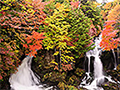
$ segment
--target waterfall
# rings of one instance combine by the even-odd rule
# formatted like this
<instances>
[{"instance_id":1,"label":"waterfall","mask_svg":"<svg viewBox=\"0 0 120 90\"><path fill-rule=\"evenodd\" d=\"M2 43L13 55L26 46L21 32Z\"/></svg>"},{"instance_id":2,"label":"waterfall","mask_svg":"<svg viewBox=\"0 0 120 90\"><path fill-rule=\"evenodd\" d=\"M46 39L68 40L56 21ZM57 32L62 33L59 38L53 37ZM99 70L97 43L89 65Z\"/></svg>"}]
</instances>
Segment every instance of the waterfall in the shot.
<instances>
[{"instance_id":1,"label":"waterfall","mask_svg":"<svg viewBox=\"0 0 120 90\"><path fill-rule=\"evenodd\" d=\"M103 73L103 66L101 61L99 57L101 57L98 55L100 55L102 51L101 50L99 45L101 40L101 36L95 39L95 47L96 45L95 49L94 49L92 54L94 55L91 55L95 57L94 64L94 75L95 79L98 78L100 78L104 76Z\"/></svg>"},{"instance_id":2,"label":"waterfall","mask_svg":"<svg viewBox=\"0 0 120 90\"><path fill-rule=\"evenodd\" d=\"M37 76L36 78L36 76L31 69L31 67L32 57L28 56L23 59L25 60L23 60L21 65L17 68L19 70L15 72L17 73L12 74L9 80L10 84L11 90L47 90L50 88L46 88L41 84L40 79L41 78Z\"/></svg>"},{"instance_id":3,"label":"waterfall","mask_svg":"<svg viewBox=\"0 0 120 90\"><path fill-rule=\"evenodd\" d=\"M114 70L116 70L117 66L116 56L113 48L112 51L114 58L115 62L114 63Z\"/></svg>"},{"instance_id":4,"label":"waterfall","mask_svg":"<svg viewBox=\"0 0 120 90\"><path fill-rule=\"evenodd\" d=\"M118 45L117 51L117 55L118 59L117 57L118 65L120 63L120 59L118 58L120 58L119 54L120 56L119 52L120 54L120 50Z\"/></svg>"},{"instance_id":5,"label":"waterfall","mask_svg":"<svg viewBox=\"0 0 120 90\"><path fill-rule=\"evenodd\" d=\"M83 87L89 90L103 90L103 88L101 87L97 87L99 86L104 82L105 78L109 81L113 83L120 83L119 81L116 82L111 79L111 76L107 76L109 77L103 75L103 66L101 61L100 56L102 52L100 45L99 45L102 39L102 37L101 39L102 35L102 34L98 36L100 37L96 37L94 41L95 41L95 45L94 43L95 48L94 49L87 52L86 53L86 57L88 57L88 72L86 72L86 75L83 79L80 85L80 87ZM90 58L92 55L95 59L94 60L94 80L93 81L88 83L89 80L92 80L92 76L91 78L89 74L90 74ZM115 58L115 69L117 64L116 60ZM112 49L114 56L115 57L114 49L113 51Z\"/></svg>"},{"instance_id":6,"label":"waterfall","mask_svg":"<svg viewBox=\"0 0 120 90\"><path fill-rule=\"evenodd\" d=\"M87 75L86 81L85 79L83 79L81 85L80 83L80 87L83 87L88 89L91 90L97 89L98 90L104 90L101 88L96 86L99 85L104 82L103 67L102 63L99 57L101 57L98 55L100 55L102 51L101 50L99 45L101 40L101 34L99 37L95 37L97 38L93 41L95 41L95 46L94 44L95 48L94 49L87 52L86 51L86 55L88 58L88 72L86 73ZM88 81L87 80L91 78L88 73L90 73L90 57L93 56L95 58L94 63L94 79L92 83L86 84L84 84Z\"/></svg>"}]
</instances>

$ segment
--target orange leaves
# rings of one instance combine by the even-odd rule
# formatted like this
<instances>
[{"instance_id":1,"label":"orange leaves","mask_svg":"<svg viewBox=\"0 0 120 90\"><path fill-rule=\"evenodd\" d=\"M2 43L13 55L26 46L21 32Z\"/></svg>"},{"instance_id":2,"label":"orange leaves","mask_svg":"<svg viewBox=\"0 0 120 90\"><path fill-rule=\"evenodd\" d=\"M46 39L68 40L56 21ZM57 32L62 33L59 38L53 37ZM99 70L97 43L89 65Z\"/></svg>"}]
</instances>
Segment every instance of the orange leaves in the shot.
<instances>
[{"instance_id":1,"label":"orange leaves","mask_svg":"<svg viewBox=\"0 0 120 90\"><path fill-rule=\"evenodd\" d=\"M43 8L44 10L45 5L49 4L51 2L47 1L49 2L42 2L42 0L33 0L32 2L32 6L35 8L40 10L41 12Z\"/></svg>"},{"instance_id":2,"label":"orange leaves","mask_svg":"<svg viewBox=\"0 0 120 90\"><path fill-rule=\"evenodd\" d=\"M117 4L109 13L107 17L109 21L110 20L115 20L119 22L120 24L120 4Z\"/></svg>"},{"instance_id":3,"label":"orange leaves","mask_svg":"<svg viewBox=\"0 0 120 90\"><path fill-rule=\"evenodd\" d=\"M70 3L73 9L74 8L78 8L79 4L79 1L73 2L72 0Z\"/></svg>"},{"instance_id":4,"label":"orange leaves","mask_svg":"<svg viewBox=\"0 0 120 90\"><path fill-rule=\"evenodd\" d=\"M62 72L62 70L65 71L69 70L67 71L69 71L73 69L71 64L63 64L62 62L60 71ZM58 67L59 66L55 66L54 70L59 70Z\"/></svg>"},{"instance_id":5,"label":"orange leaves","mask_svg":"<svg viewBox=\"0 0 120 90\"><path fill-rule=\"evenodd\" d=\"M119 0L114 0L114 2L111 2L107 3L102 7L101 14L103 16L104 20L117 20L115 21L120 22L120 7Z\"/></svg>"},{"instance_id":6,"label":"orange leaves","mask_svg":"<svg viewBox=\"0 0 120 90\"><path fill-rule=\"evenodd\" d=\"M111 26L117 22L114 20L109 20L111 21L106 21L105 24L106 24L105 27L107 30L108 28L112 29L115 27Z\"/></svg>"},{"instance_id":7,"label":"orange leaves","mask_svg":"<svg viewBox=\"0 0 120 90\"><path fill-rule=\"evenodd\" d=\"M3 78L0 73L0 80Z\"/></svg>"},{"instance_id":8,"label":"orange leaves","mask_svg":"<svg viewBox=\"0 0 120 90\"><path fill-rule=\"evenodd\" d=\"M7 76L8 75L10 74L5 71L9 71L12 72L10 71L15 70L17 65L20 61L16 55L17 54L16 51L18 50L15 50L7 43L2 39L2 42L0 42L0 80L4 78L3 77Z\"/></svg>"},{"instance_id":9,"label":"orange leaves","mask_svg":"<svg viewBox=\"0 0 120 90\"><path fill-rule=\"evenodd\" d=\"M48 2L42 2L42 0L31 0L30 2L25 0L22 0L22 2L17 2L17 1L15 2L19 5L16 5L9 10L9 12L0 12L0 14L3 13L1 17L0 15L0 25L3 26L11 28L19 29L20 31L20 29L23 30L29 30L27 31L32 30L39 29L39 27L42 23L43 24L44 19L46 18L46 14L43 11L44 7L45 9L45 5L46 5L50 2L46 1ZM9 4L5 4L7 5L10 6L8 5L12 2L7 3Z\"/></svg>"},{"instance_id":10,"label":"orange leaves","mask_svg":"<svg viewBox=\"0 0 120 90\"><path fill-rule=\"evenodd\" d=\"M36 53L37 55L37 50L43 49L42 48L42 44L41 46L42 42L42 40L46 37L42 35L44 35L44 33L41 33L41 34L35 31L34 31L31 33L32 35L23 34L24 38L25 36L25 42L26 40L27 44L23 44L23 47L27 48L27 50L28 48L30 52L26 55L35 56Z\"/></svg>"},{"instance_id":11,"label":"orange leaves","mask_svg":"<svg viewBox=\"0 0 120 90\"><path fill-rule=\"evenodd\" d=\"M55 7L56 7L57 10L61 5L60 3L56 3Z\"/></svg>"},{"instance_id":12,"label":"orange leaves","mask_svg":"<svg viewBox=\"0 0 120 90\"><path fill-rule=\"evenodd\" d=\"M44 39L46 37L43 37L44 33L41 33L41 34L37 32L33 31L32 34L34 36L31 36L35 39Z\"/></svg>"},{"instance_id":13,"label":"orange leaves","mask_svg":"<svg viewBox=\"0 0 120 90\"><path fill-rule=\"evenodd\" d=\"M117 36L118 30L114 30L114 26L112 26L116 23L113 19L112 21L107 21L105 27L105 28L102 32L102 41L100 43L101 48L104 50L108 50L108 51L112 49L117 48L117 47L120 42L120 37L117 38Z\"/></svg>"},{"instance_id":14,"label":"orange leaves","mask_svg":"<svg viewBox=\"0 0 120 90\"><path fill-rule=\"evenodd\" d=\"M112 2L108 2L104 7L103 5L103 8L108 9L109 9L113 6L111 6Z\"/></svg>"}]
</instances>

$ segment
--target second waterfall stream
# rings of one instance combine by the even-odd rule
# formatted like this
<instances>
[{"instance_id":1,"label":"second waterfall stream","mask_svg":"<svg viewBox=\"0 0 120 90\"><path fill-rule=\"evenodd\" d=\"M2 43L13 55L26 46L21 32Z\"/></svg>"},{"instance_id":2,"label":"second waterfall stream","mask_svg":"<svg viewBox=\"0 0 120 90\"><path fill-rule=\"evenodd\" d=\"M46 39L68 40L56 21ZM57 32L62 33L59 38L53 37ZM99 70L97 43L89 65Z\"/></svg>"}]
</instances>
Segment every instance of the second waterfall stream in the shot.
<instances>
[{"instance_id":1,"label":"second waterfall stream","mask_svg":"<svg viewBox=\"0 0 120 90\"><path fill-rule=\"evenodd\" d=\"M87 52L86 51L86 56L88 59L88 72L86 72L86 75L83 79L80 85L80 87L83 87L89 90L105 90L101 87L100 87L103 82L104 82L105 78L111 82L116 83L116 82L111 79L111 77L104 76L103 71L103 65L101 61L100 56L102 53L101 46L100 48L100 43L102 39L102 35L99 35L99 37L96 37L94 41L96 43L94 44L95 48L94 49ZM91 62L90 58L91 56L94 57L94 75L93 79L95 80L92 81L92 77L90 75L90 60ZM86 81L91 80L92 82L89 82L89 83Z\"/></svg>"},{"instance_id":2,"label":"second waterfall stream","mask_svg":"<svg viewBox=\"0 0 120 90\"><path fill-rule=\"evenodd\" d=\"M81 87L88 88L86 89L92 90L96 89L97 90L104 90L101 88L96 86L99 84L104 82L103 67L102 63L99 57L100 53L101 55L101 50L99 45L101 40L101 35L98 37L96 37L95 42L95 48L94 49L87 52L86 53L86 57L88 57L88 72L86 73L87 75L87 79L88 79L92 78L89 76L90 72L90 58L92 55L95 59L94 60L94 79L92 83L90 84L91 83L86 84L86 80L84 78L80 86ZM84 87L83 85L84 83Z\"/></svg>"}]
</instances>

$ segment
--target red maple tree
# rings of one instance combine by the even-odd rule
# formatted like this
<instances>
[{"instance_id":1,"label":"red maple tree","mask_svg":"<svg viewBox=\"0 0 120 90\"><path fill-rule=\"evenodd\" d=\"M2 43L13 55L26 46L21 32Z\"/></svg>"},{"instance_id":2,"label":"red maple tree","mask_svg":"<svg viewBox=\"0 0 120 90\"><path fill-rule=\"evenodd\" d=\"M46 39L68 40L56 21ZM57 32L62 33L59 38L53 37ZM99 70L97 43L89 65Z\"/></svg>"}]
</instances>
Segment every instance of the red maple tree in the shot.
<instances>
[{"instance_id":1,"label":"red maple tree","mask_svg":"<svg viewBox=\"0 0 120 90\"><path fill-rule=\"evenodd\" d=\"M115 25L116 21L113 20L109 21L104 22L107 24L104 26L105 28L102 32L102 41L100 43L101 48L104 50L108 50L109 51L118 47L118 45L120 42L120 37L117 36L118 30L114 30Z\"/></svg>"}]
</instances>

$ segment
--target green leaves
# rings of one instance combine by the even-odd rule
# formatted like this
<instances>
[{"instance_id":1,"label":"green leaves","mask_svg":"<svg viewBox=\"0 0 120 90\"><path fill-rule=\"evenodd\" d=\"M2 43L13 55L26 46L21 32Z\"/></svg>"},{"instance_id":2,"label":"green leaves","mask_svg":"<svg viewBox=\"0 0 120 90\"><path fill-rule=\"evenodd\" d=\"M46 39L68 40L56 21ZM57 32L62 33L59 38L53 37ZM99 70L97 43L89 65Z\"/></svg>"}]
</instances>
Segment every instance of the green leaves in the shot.
<instances>
[{"instance_id":1,"label":"green leaves","mask_svg":"<svg viewBox=\"0 0 120 90\"><path fill-rule=\"evenodd\" d=\"M4 15L0 13L0 16Z\"/></svg>"},{"instance_id":2,"label":"green leaves","mask_svg":"<svg viewBox=\"0 0 120 90\"><path fill-rule=\"evenodd\" d=\"M60 89L63 90L65 89L70 90L76 90L77 86L75 82L81 80L76 77L77 76L72 76L72 74L71 73L69 77L67 77L68 73L68 71L75 69L76 65L75 61L80 60L84 53L91 49L92 38L94 37L94 35L98 29L96 29L97 25L101 25L101 22L99 22L99 14L97 13L97 9L94 8L89 2L85 3L84 4L84 0L82 0L80 9L78 9L79 2L78 1L74 1L70 3L69 0L53 0L49 0L42 2L44 0L24 0L20 1L12 0L1 0L5 2L4 3L3 6L1 3L0 20L0 55L0 73L2 72L2 74L0 74L0 79L2 78L1 76L6 76L10 74L10 72L14 71L13 67L14 68L18 66L20 62L19 58L26 53L30 55L34 55L37 57L34 59L39 65L35 65L38 71L38 69L42 71L41 75L44 74L44 82L46 78L47 79L52 82L57 82ZM77 73L76 71L77 75L80 76L83 74ZM93 29L93 35L90 34ZM41 33L44 32L44 35L39 33ZM45 36L44 40L43 41L43 37ZM36 49L38 50L40 51L36 51ZM5 65L6 67L5 69L4 67ZM43 50L39 50L42 49L43 47ZM3 67L5 70L4 72ZM22 45L20 44L23 43ZM8 72L7 74L5 73ZM81 82L76 82L79 83Z\"/></svg>"},{"instance_id":3,"label":"green leaves","mask_svg":"<svg viewBox=\"0 0 120 90\"><path fill-rule=\"evenodd\" d=\"M34 30L38 31L40 25L46 23L43 23L44 19L45 19L46 15L42 10L44 9L44 6L48 3L43 2L40 0L34 0L36 1L30 0L24 0L20 1L16 0L1 0L0 3L0 41L1 41L0 43L0 80L2 75L4 77L9 75L14 72L20 63L19 57L20 59L24 53L29 53L29 49L30 51L32 50L35 51L34 55L36 52L36 48L39 49L43 48L42 47L41 42L42 36L37 36L36 32L34 37L33 35L31 39L36 42L31 43L33 42L31 40L25 41L24 42L24 37L21 35L23 34L25 35L26 33L30 35L34 28ZM21 43L25 43L28 42L29 46L29 48L28 49L27 44L23 45L23 46L27 48L23 48L21 44ZM2 48L3 51L1 51ZM2 42L1 39L3 40ZM42 27L41 29L43 29ZM32 46L33 44L33 48Z\"/></svg>"},{"instance_id":4,"label":"green leaves","mask_svg":"<svg viewBox=\"0 0 120 90\"><path fill-rule=\"evenodd\" d=\"M68 13L65 13L69 11L69 9L65 9L68 7L66 5L62 4L57 3L60 5L55 7L57 8L52 11L54 11L52 15L51 15L45 19L45 23L49 24L46 27L44 24L44 31L46 32L45 36L48 37L43 40L43 41L45 49L50 50L50 49L54 49L55 48L56 50L53 55L53 56L58 57L56 56L60 56L59 60L60 61L56 63L58 64L56 67L55 65L55 69L57 67L59 67L60 72L61 71L63 67L61 65L64 63L68 64L70 62L74 62L73 59L74 59L70 53L71 53L70 50L70 49L75 47L71 46L68 46L67 43L68 41L69 43L70 39L68 36L69 32L68 31L71 26L69 23L69 22L66 21L66 18L68 18L67 15L68 17ZM66 66L65 68L67 69L63 69L63 71L70 70L66 68L68 67ZM53 63L56 65L55 62ZM58 61L57 59L56 61ZM70 55L67 55L68 54Z\"/></svg>"},{"instance_id":5,"label":"green leaves","mask_svg":"<svg viewBox=\"0 0 120 90\"><path fill-rule=\"evenodd\" d=\"M85 52L86 52L85 48L87 44L90 44L85 42L88 42L85 40L90 39L90 36L88 34L90 27L90 22L91 24L90 20L92 20L81 13L83 13L80 9L79 13L77 9L71 12L68 13L71 13L67 15L70 15L67 17L73 17L69 19L67 19L67 22L71 22L69 23L72 27L69 28L69 34L68 34L71 39L72 37L71 42L73 42L74 47L75 46L73 50L75 50L78 54L79 52L78 56L77 54L73 54L75 55L75 58L79 58L80 55L79 54L81 54Z\"/></svg>"}]
</instances>

